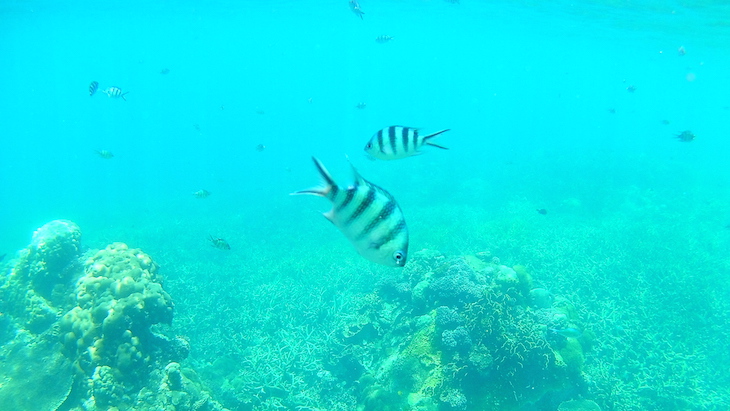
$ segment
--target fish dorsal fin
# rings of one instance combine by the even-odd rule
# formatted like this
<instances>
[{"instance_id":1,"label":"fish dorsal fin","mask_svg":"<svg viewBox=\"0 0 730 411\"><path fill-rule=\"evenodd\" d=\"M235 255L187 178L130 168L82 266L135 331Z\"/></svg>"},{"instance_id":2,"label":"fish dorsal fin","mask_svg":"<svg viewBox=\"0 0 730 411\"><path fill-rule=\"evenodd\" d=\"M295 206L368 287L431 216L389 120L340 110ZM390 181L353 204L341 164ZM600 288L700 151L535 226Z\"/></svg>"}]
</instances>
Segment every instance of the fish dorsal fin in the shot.
<instances>
[{"instance_id":1,"label":"fish dorsal fin","mask_svg":"<svg viewBox=\"0 0 730 411\"><path fill-rule=\"evenodd\" d=\"M349 158L349 156L346 156L346 158L351 167L351 168L353 175L354 181L353 185L355 186L364 185L368 185L369 183L360 175L358 171L352 163Z\"/></svg>"}]
</instances>

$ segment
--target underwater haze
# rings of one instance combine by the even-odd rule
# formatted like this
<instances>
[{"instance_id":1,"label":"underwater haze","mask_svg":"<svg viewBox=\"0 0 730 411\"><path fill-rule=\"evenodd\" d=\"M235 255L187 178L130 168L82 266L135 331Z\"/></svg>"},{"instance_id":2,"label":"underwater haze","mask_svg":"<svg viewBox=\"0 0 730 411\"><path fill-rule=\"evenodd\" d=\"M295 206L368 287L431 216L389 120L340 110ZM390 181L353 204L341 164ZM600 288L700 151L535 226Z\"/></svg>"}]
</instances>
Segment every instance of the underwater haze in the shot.
<instances>
[{"instance_id":1,"label":"underwater haze","mask_svg":"<svg viewBox=\"0 0 730 411\"><path fill-rule=\"evenodd\" d=\"M722 1L335 0L329 1L0 1L0 314L0 377L0 409L107 410L717 410L730 409L730 166L730 5ZM409 228L409 256L404 268L390 268L365 259L338 229L320 215L332 207L328 199L288 195L323 183L311 157L321 160L341 188L355 182L350 165L397 201ZM450 129L436 138L416 155L391 161L371 158L363 148L377 131L395 125L418 128L421 136ZM16 375L21 357L32 377ZM30 396L30 387L55 385Z\"/></svg>"}]
</instances>

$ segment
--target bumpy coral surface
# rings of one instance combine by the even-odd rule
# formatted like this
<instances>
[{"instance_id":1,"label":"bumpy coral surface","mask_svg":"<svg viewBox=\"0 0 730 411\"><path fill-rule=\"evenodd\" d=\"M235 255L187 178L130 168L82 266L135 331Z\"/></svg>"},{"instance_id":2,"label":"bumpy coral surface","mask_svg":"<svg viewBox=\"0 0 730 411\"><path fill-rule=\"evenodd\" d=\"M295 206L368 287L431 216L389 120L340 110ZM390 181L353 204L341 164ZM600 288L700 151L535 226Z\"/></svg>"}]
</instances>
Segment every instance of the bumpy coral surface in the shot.
<instances>
[{"instance_id":1,"label":"bumpy coral surface","mask_svg":"<svg viewBox=\"0 0 730 411\"><path fill-rule=\"evenodd\" d=\"M112 365L121 370L144 371L151 359L144 345L149 343L149 328L154 324L171 322L173 313L172 299L163 289L157 271L157 267L149 256L139 250L130 249L123 243L114 243L89 258L85 264L85 275L79 279L75 290L78 306L66 313L60 322L63 343L70 355L79 357L81 367L85 369L99 365Z\"/></svg>"},{"instance_id":2,"label":"bumpy coral surface","mask_svg":"<svg viewBox=\"0 0 730 411\"><path fill-rule=\"evenodd\" d=\"M0 368L0 409L32 409L85 411L108 410L223 410L191 377L196 378L193 370L183 368L179 363L188 355L189 345L183 338L166 336L157 326L172 323L174 305L171 297L163 288L157 266L146 253L116 242L102 250L82 255L80 228L71 221L59 220L48 223L35 232L32 243L18 255L0 281L0 306L2 333L5 337L0 342L0 358L6 358Z\"/></svg>"}]
</instances>

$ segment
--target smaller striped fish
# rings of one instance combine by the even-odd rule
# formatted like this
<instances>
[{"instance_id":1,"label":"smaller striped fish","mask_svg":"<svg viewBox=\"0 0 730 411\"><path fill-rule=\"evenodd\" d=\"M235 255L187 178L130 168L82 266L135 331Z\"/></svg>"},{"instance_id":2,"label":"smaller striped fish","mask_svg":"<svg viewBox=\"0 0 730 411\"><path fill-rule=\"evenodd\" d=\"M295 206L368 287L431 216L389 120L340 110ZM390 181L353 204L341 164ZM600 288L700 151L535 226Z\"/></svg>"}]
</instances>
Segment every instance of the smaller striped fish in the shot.
<instances>
[{"instance_id":1,"label":"smaller striped fish","mask_svg":"<svg viewBox=\"0 0 730 411\"><path fill-rule=\"evenodd\" d=\"M122 92L121 88L115 87L110 87L107 89L102 91L109 97L112 98L121 98L126 101L125 95L129 93L130 92Z\"/></svg>"},{"instance_id":2,"label":"smaller striped fish","mask_svg":"<svg viewBox=\"0 0 730 411\"><path fill-rule=\"evenodd\" d=\"M99 84L97 81L92 81L89 86L89 95L92 96L94 95L98 88Z\"/></svg>"},{"instance_id":3,"label":"smaller striped fish","mask_svg":"<svg viewBox=\"0 0 730 411\"><path fill-rule=\"evenodd\" d=\"M313 157L315 165L324 181L322 186L296 192L291 194L308 194L325 197L332 202L333 208L323 215L330 221L347 237L359 253L368 260L390 267L403 267L407 261L408 245L408 231L403 214L395 199L386 191L362 178L353 166L353 170L355 181L352 186L345 188L338 186L320 161Z\"/></svg>"},{"instance_id":4,"label":"smaller striped fish","mask_svg":"<svg viewBox=\"0 0 730 411\"><path fill-rule=\"evenodd\" d=\"M394 39L392 36L386 35L382 35L377 37L376 37L375 41L380 44L383 44L389 42Z\"/></svg>"},{"instance_id":5,"label":"smaller striped fish","mask_svg":"<svg viewBox=\"0 0 730 411\"><path fill-rule=\"evenodd\" d=\"M398 126L391 126L378 131L373 135L365 147L365 151L373 157L384 160L393 160L421 154L420 148L427 145L443 149L448 149L448 148L435 144L429 140L449 130L449 129L442 130L425 136L420 136L417 128Z\"/></svg>"}]
</instances>

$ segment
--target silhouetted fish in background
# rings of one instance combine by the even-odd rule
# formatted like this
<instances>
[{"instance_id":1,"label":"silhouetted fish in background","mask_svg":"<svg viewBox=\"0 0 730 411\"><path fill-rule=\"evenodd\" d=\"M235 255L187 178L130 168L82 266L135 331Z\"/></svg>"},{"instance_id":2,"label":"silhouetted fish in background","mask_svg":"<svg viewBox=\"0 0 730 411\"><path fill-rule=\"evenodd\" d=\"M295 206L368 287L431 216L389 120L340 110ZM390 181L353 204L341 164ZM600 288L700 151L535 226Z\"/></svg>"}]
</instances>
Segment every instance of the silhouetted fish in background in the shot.
<instances>
[{"instance_id":1,"label":"silhouetted fish in background","mask_svg":"<svg viewBox=\"0 0 730 411\"><path fill-rule=\"evenodd\" d=\"M362 19L363 19L363 15L364 13L361 8L357 0L349 0L349 5L352 11L358 16Z\"/></svg>"},{"instance_id":2,"label":"silhouetted fish in background","mask_svg":"<svg viewBox=\"0 0 730 411\"><path fill-rule=\"evenodd\" d=\"M231 248L228 242L222 238L213 237L212 235L209 235L209 240L214 248L217 248L223 250L230 250Z\"/></svg>"},{"instance_id":3,"label":"silhouetted fish in background","mask_svg":"<svg viewBox=\"0 0 730 411\"><path fill-rule=\"evenodd\" d=\"M547 214L547 210L543 208L539 209L537 209L537 212L542 215L546 215Z\"/></svg>"},{"instance_id":4,"label":"silhouetted fish in background","mask_svg":"<svg viewBox=\"0 0 730 411\"><path fill-rule=\"evenodd\" d=\"M203 199L208 197L212 194L210 192L204 189L202 189L193 193L194 198Z\"/></svg>"},{"instance_id":5,"label":"silhouetted fish in background","mask_svg":"<svg viewBox=\"0 0 730 411\"><path fill-rule=\"evenodd\" d=\"M92 81L89 86L89 95L92 96L94 95L98 88L99 84L97 81Z\"/></svg>"},{"instance_id":6,"label":"silhouetted fish in background","mask_svg":"<svg viewBox=\"0 0 730 411\"><path fill-rule=\"evenodd\" d=\"M95 150L95 153L100 157L104 159L110 159L114 157L113 153L107 150Z\"/></svg>"},{"instance_id":7,"label":"silhouetted fish in background","mask_svg":"<svg viewBox=\"0 0 730 411\"><path fill-rule=\"evenodd\" d=\"M263 144L259 144L254 148L259 152L263 152L266 148L267 147Z\"/></svg>"},{"instance_id":8,"label":"silhouetted fish in background","mask_svg":"<svg viewBox=\"0 0 730 411\"><path fill-rule=\"evenodd\" d=\"M6 253L1 255L0 256L0 262L3 261L7 254Z\"/></svg>"},{"instance_id":9,"label":"silhouetted fish in background","mask_svg":"<svg viewBox=\"0 0 730 411\"><path fill-rule=\"evenodd\" d=\"M392 36L386 35L383 35L376 37L375 41L380 44L384 44L389 42L393 40L394 39Z\"/></svg>"},{"instance_id":10,"label":"silhouetted fish in background","mask_svg":"<svg viewBox=\"0 0 730 411\"><path fill-rule=\"evenodd\" d=\"M121 98L126 101L125 95L129 93L130 92L122 92L121 88L115 87L110 87L105 90L102 91L107 94L108 97L113 98Z\"/></svg>"},{"instance_id":11,"label":"silhouetted fish in background","mask_svg":"<svg viewBox=\"0 0 730 411\"><path fill-rule=\"evenodd\" d=\"M696 137L690 130L686 130L675 136L682 142L689 142L694 141Z\"/></svg>"}]
</instances>

